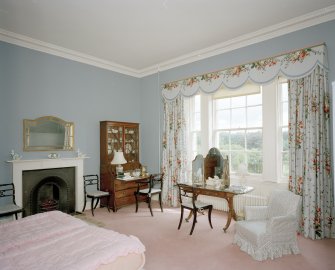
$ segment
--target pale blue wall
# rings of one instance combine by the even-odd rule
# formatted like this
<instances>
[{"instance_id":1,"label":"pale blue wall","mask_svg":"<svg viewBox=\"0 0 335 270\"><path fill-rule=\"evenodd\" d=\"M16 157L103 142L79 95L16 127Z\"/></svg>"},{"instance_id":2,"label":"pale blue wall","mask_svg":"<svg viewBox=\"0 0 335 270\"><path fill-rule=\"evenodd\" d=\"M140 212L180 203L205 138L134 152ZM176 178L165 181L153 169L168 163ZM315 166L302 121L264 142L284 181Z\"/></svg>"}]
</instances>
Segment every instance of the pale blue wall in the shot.
<instances>
[{"instance_id":1,"label":"pale blue wall","mask_svg":"<svg viewBox=\"0 0 335 270\"><path fill-rule=\"evenodd\" d=\"M160 170L161 134L163 105L160 93L159 84L240 64L264 58L300 48L326 42L327 46L330 70L329 75L330 81L335 81L335 20L286 35L213 57L156 74L140 79L101 69L39 52L0 42L0 183L9 180L10 174L9 165L4 162L9 159L9 150L14 149L22 154L22 119L39 117L45 115L53 115L75 123L75 143L83 152L88 154L91 158L85 161L85 173L99 172L99 121L108 120L139 122L141 129L141 161L152 172ZM45 157L47 152L29 153L24 152L24 158L32 158ZM74 155L75 153L61 152L62 156Z\"/></svg>"},{"instance_id":2,"label":"pale blue wall","mask_svg":"<svg viewBox=\"0 0 335 270\"><path fill-rule=\"evenodd\" d=\"M222 69L284 53L301 48L319 44L325 42L327 46L330 71L329 72L329 82L335 81L335 20L308 28L279 37L242 48L213 57L162 72L160 72L159 77L160 83L170 82L188 77ZM143 122L157 123L149 125L157 130L151 130L152 135L145 139L152 149L159 149L160 143L156 142L155 137L163 128L158 126L157 114L162 114L162 103L159 110L153 113L150 104L157 102L157 92L161 91L157 85L157 74L142 79L142 91L146 93L147 98L142 102L142 115L145 115ZM150 160L158 161L161 149L150 153ZM159 164L150 161L150 166L159 170Z\"/></svg>"},{"instance_id":3,"label":"pale blue wall","mask_svg":"<svg viewBox=\"0 0 335 270\"><path fill-rule=\"evenodd\" d=\"M159 79L157 73L141 81L141 90L142 88L141 103L142 107L141 110L142 114L141 115L141 127L142 125L141 134L142 141L140 150L141 152L141 156L142 164L148 166L148 172L160 172L160 157L161 133L159 128L162 114L161 113L162 97L160 91L156 91L159 87Z\"/></svg>"},{"instance_id":4,"label":"pale blue wall","mask_svg":"<svg viewBox=\"0 0 335 270\"><path fill-rule=\"evenodd\" d=\"M106 120L141 122L140 85L140 79L101 69L88 65L5 43L0 41L0 139L0 183L10 181L10 167L5 161L9 159L9 153L12 148L24 155L24 159L47 157L48 152L22 152L23 147L22 130L23 119L32 119L47 115L52 115L75 123L75 145L84 153L88 154L91 158L85 160L84 173L99 173L100 168L99 143L99 121ZM74 156L75 152L59 152L62 157L69 156Z\"/></svg>"}]
</instances>

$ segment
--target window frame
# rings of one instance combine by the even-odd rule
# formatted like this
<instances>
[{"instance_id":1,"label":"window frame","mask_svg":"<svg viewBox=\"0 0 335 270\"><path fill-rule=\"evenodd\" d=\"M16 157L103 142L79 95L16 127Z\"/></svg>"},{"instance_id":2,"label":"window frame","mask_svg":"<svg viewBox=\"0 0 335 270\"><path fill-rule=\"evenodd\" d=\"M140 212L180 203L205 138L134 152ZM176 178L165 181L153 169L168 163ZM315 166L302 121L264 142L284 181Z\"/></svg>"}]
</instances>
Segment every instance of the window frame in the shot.
<instances>
[{"instance_id":1,"label":"window frame","mask_svg":"<svg viewBox=\"0 0 335 270\"><path fill-rule=\"evenodd\" d=\"M238 96L236 96L217 98L212 100L213 108L213 124L212 128L213 136L213 143L220 151L229 156L230 166L231 170L231 174L238 174L238 168L234 168L233 163L233 157L232 159L233 154L241 153L243 157L244 161L248 169L248 160L249 154L254 153L260 154L262 161L263 159L263 142L261 151L252 151L248 149L248 131L259 130L263 133L263 120L261 126L248 126L248 108L260 107L263 112L262 105L262 100L260 103L248 105L248 96L253 95L251 94L242 95L240 93L238 97L244 97L243 105L235 106L233 104L233 98ZM241 132L241 130L244 134L244 149L240 150L235 150L231 148L231 134L234 132ZM223 128L217 128L217 116L219 111L229 111L229 117L230 115L229 123L229 127ZM232 127L232 122L233 113L232 111L238 109L243 109L244 119L244 126L240 127ZM227 132L229 135L229 149L225 150L220 148L218 140L219 134L221 132ZM223 99L229 99L229 107L225 108L218 108L216 101ZM262 174L254 173L249 172L249 176L250 175L260 176ZM262 89L260 86L260 93L262 96ZM261 167L263 168L263 162Z\"/></svg>"},{"instance_id":2,"label":"window frame","mask_svg":"<svg viewBox=\"0 0 335 270\"><path fill-rule=\"evenodd\" d=\"M263 163L262 161L263 173L261 174L246 174L246 180L267 181L271 182L284 183L288 183L288 177L283 177L281 174L281 164L279 158L279 147L278 140L281 138L279 132L279 122L280 118L279 113L279 105L278 86L280 81L279 79L268 83L262 86L262 134L262 155ZM202 154L205 158L209 149L216 145L215 140L216 133L219 129L215 131L214 126L215 117L214 114L214 104L213 102L215 93L211 94L206 94L201 92L197 94L201 95L201 127L200 131L201 143L201 151L197 154ZM230 174L232 179L239 177L238 172L235 172ZM189 166L191 166L191 161L196 157L189 154ZM184 100L189 100L195 97L193 96ZM255 129L254 127L250 127L249 130ZM188 150L191 150L189 144L188 145Z\"/></svg>"},{"instance_id":3,"label":"window frame","mask_svg":"<svg viewBox=\"0 0 335 270\"><path fill-rule=\"evenodd\" d=\"M278 99L277 97L278 103L278 146L277 144L278 150L278 155L277 159L278 169L278 182L288 182L288 179L289 175L286 176L283 171L283 154L286 153L289 155L289 150L285 151L283 149L284 140L283 139L283 129L286 128L288 133L289 121L289 119L287 119L287 125L283 125L283 104L287 102L287 114L289 118L289 100L285 101L282 100L282 84L287 84L287 92L288 90L288 80L283 78L279 78L281 79L278 79L278 86L277 93Z\"/></svg>"}]
</instances>

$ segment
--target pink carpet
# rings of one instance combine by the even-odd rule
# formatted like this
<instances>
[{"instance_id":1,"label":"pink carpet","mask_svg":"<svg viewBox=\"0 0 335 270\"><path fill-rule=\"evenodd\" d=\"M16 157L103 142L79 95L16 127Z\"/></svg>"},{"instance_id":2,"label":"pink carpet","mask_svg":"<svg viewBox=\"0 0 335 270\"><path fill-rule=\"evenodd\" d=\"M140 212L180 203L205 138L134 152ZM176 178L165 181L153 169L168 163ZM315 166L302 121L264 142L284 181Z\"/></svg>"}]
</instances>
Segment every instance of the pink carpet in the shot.
<instances>
[{"instance_id":1,"label":"pink carpet","mask_svg":"<svg viewBox=\"0 0 335 270\"><path fill-rule=\"evenodd\" d=\"M144 267L145 270L177 270L181 269L204 270L220 269L239 270L239 269L258 270L312 270L316 269L325 270L335 269L335 239L315 240L306 239L300 236L298 238L301 254L297 255L289 255L273 260L269 260L261 262L255 261L247 254L241 251L237 245L232 244L234 232L234 223L233 221L225 234L222 229L226 221L227 214L223 212L214 210L212 214L212 219L213 229L210 228L208 221L207 216L199 216L195 229L192 236L189 235L191 224L184 221L180 230L177 230L180 216L180 212L179 208L165 208L163 213L160 212L158 205L154 205L154 217L151 217L150 212L145 203L140 203L139 212L135 214L135 206L130 206L122 208L115 212L108 213L107 208L96 209L94 219L104 223L105 227L119 232L124 234L137 236L146 247L146 263ZM91 216L90 212L86 211L86 216Z\"/></svg>"}]
</instances>

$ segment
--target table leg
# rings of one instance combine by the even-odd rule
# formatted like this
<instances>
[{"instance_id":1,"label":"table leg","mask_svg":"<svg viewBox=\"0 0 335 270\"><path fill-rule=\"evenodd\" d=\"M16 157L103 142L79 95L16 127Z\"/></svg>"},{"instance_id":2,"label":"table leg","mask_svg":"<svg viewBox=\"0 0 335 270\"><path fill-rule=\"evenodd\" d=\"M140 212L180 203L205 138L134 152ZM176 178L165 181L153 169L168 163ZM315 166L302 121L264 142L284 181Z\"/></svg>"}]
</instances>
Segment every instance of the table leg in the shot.
<instances>
[{"instance_id":1,"label":"table leg","mask_svg":"<svg viewBox=\"0 0 335 270\"><path fill-rule=\"evenodd\" d=\"M228 217L227 222L224 228L223 229L225 233L228 228L229 228L231 221L232 217L235 221L236 219L236 214L233 207L233 197L227 197L226 199L228 203L229 210L228 213Z\"/></svg>"}]
</instances>

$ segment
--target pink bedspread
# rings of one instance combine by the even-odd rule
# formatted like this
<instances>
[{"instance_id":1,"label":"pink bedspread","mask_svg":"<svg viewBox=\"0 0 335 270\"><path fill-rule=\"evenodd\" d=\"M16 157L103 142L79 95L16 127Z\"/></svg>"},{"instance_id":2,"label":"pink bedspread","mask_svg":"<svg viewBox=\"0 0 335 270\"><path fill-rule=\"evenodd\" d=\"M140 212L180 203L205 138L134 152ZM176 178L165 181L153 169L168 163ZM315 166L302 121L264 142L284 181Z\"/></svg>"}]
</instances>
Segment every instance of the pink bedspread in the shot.
<instances>
[{"instance_id":1,"label":"pink bedspread","mask_svg":"<svg viewBox=\"0 0 335 270\"><path fill-rule=\"evenodd\" d=\"M64 213L57 211L54 211L41 214L34 215L12 222L0 224L0 270L26 269L56 269L87 270L97 269L100 265L112 262L119 256L125 256L131 253L143 253L145 248L138 238L121 234L113 231L89 225L82 221Z\"/></svg>"}]
</instances>

